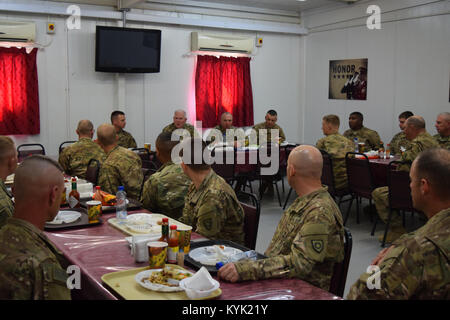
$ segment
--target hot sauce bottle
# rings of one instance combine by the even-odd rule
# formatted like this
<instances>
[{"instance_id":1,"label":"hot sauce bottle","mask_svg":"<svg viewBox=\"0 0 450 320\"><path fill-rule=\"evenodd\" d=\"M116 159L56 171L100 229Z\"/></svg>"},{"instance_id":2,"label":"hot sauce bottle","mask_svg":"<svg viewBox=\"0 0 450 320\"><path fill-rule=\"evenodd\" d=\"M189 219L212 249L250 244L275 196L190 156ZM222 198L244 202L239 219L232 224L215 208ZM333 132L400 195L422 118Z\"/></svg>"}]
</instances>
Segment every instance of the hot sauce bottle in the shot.
<instances>
[{"instance_id":1,"label":"hot sauce bottle","mask_svg":"<svg viewBox=\"0 0 450 320\"><path fill-rule=\"evenodd\" d=\"M79 208L80 206L80 195L78 191L77 190L77 183L76 178L72 178L72 189L70 193L69 194L69 200L68 200L70 208Z\"/></svg>"},{"instance_id":2,"label":"hot sauce bottle","mask_svg":"<svg viewBox=\"0 0 450 320\"><path fill-rule=\"evenodd\" d=\"M170 228L170 234L168 244L168 253L167 255L168 263L175 264L177 263L177 256L179 249L179 242L177 230L177 226L175 225L171 225Z\"/></svg>"}]
</instances>

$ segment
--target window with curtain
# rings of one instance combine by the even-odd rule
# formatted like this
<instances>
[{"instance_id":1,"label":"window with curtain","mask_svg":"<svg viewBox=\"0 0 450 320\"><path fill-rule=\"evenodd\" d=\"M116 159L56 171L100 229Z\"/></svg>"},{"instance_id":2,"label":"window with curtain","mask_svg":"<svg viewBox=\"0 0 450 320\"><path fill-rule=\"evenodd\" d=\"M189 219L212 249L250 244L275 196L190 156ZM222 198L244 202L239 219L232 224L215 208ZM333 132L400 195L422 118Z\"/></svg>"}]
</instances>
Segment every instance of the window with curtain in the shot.
<instances>
[{"instance_id":1,"label":"window with curtain","mask_svg":"<svg viewBox=\"0 0 450 320\"><path fill-rule=\"evenodd\" d=\"M35 48L28 54L25 48L4 48L0 47L0 134L4 135L25 134L38 134L40 130L38 87L37 69L36 60L37 48Z\"/></svg>"},{"instance_id":2,"label":"window with curtain","mask_svg":"<svg viewBox=\"0 0 450 320\"><path fill-rule=\"evenodd\" d=\"M219 123L221 114L227 111L233 115L233 126L240 127L253 125L253 102L251 81L250 74L250 58L246 57L230 57L198 56L195 81L196 115L197 121L202 121L202 128L210 128L215 126Z\"/></svg>"}]
</instances>

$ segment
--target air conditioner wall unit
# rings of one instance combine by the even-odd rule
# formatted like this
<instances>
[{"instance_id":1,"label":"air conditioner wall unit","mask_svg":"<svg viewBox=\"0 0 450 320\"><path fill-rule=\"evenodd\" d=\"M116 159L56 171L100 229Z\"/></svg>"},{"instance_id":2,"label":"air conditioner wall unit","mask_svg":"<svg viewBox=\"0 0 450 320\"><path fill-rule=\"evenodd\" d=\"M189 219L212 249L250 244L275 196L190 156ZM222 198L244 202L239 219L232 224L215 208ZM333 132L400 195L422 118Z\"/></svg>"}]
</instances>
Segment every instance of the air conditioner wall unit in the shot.
<instances>
[{"instance_id":1,"label":"air conditioner wall unit","mask_svg":"<svg viewBox=\"0 0 450 320\"><path fill-rule=\"evenodd\" d=\"M209 51L230 52L250 54L254 49L255 41L256 40L252 37L227 36L210 34L195 32L191 32L191 51Z\"/></svg>"},{"instance_id":2,"label":"air conditioner wall unit","mask_svg":"<svg viewBox=\"0 0 450 320\"><path fill-rule=\"evenodd\" d=\"M17 42L34 42L36 35L36 26L34 22L22 22L6 20L0 20L0 41Z\"/></svg>"}]
</instances>

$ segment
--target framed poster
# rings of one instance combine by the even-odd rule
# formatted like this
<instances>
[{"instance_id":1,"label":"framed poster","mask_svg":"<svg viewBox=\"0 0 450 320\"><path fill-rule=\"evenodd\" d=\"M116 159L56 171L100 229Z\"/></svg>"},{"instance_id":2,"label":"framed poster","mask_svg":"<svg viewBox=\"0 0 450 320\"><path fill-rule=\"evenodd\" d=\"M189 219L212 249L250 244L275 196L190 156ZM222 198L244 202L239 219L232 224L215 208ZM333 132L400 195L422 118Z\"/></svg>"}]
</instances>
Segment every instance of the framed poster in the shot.
<instances>
[{"instance_id":1,"label":"framed poster","mask_svg":"<svg viewBox=\"0 0 450 320\"><path fill-rule=\"evenodd\" d=\"M363 59L334 60L330 60L329 77L329 99L360 100L367 100L367 81L368 59Z\"/></svg>"}]
</instances>

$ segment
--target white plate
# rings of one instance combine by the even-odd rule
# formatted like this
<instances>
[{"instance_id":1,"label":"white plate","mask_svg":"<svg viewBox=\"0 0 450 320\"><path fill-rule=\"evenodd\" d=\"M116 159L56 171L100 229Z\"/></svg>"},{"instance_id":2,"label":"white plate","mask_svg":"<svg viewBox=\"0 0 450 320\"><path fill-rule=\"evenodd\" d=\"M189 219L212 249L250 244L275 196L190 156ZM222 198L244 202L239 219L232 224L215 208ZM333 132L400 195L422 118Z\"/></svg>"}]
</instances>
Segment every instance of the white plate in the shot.
<instances>
[{"instance_id":1,"label":"white plate","mask_svg":"<svg viewBox=\"0 0 450 320\"><path fill-rule=\"evenodd\" d=\"M133 214L128 216L127 219L126 226L130 231L138 233L147 234L153 234L161 232L161 226L156 223L158 219L150 214L142 213Z\"/></svg>"},{"instance_id":2,"label":"white plate","mask_svg":"<svg viewBox=\"0 0 450 320\"><path fill-rule=\"evenodd\" d=\"M194 260L204 265L211 266L215 266L217 262L224 261L228 257L234 254L243 252L242 250L232 247L224 246L224 249L219 252L214 248L217 246L204 246L206 247L201 247L194 249L189 252L189 256Z\"/></svg>"},{"instance_id":3,"label":"white plate","mask_svg":"<svg viewBox=\"0 0 450 320\"><path fill-rule=\"evenodd\" d=\"M71 223L77 220L81 217L81 213L76 211L59 211L59 212L53 221L47 222L49 224L54 224Z\"/></svg>"},{"instance_id":4,"label":"white plate","mask_svg":"<svg viewBox=\"0 0 450 320\"><path fill-rule=\"evenodd\" d=\"M147 280L142 280L147 278L149 278L152 273L162 271L162 269L154 269L150 270L146 270L139 273L135 276L135 280L138 284L147 289L155 291L164 292L175 292L184 291L184 289L179 286L175 286L173 287L160 284L153 283ZM187 273L188 274L193 275L191 272L183 271L183 273Z\"/></svg>"}]
</instances>

